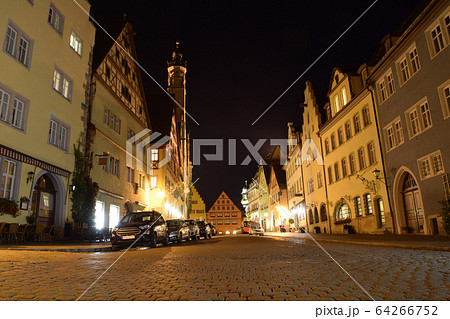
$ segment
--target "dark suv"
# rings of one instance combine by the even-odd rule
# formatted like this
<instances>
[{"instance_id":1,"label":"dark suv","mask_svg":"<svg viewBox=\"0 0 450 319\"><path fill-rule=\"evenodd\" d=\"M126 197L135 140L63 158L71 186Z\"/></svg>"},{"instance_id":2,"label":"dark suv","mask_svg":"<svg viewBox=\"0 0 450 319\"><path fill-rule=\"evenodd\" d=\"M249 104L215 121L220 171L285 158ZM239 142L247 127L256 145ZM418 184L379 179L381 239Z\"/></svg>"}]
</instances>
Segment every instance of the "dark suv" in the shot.
<instances>
[{"instance_id":1,"label":"dark suv","mask_svg":"<svg viewBox=\"0 0 450 319\"><path fill-rule=\"evenodd\" d=\"M205 239L210 238L212 237L211 232L211 230L209 224L204 221L198 221L196 222L199 228L200 236L200 237L204 237Z\"/></svg>"},{"instance_id":2,"label":"dark suv","mask_svg":"<svg viewBox=\"0 0 450 319\"><path fill-rule=\"evenodd\" d=\"M112 250L117 250L123 247L131 245L135 240L139 238L135 245L147 245L154 248L159 243L166 245L169 243L168 231L165 221L159 212L152 211L150 212L131 212L122 218L116 227L113 229L111 238Z\"/></svg>"}]
</instances>

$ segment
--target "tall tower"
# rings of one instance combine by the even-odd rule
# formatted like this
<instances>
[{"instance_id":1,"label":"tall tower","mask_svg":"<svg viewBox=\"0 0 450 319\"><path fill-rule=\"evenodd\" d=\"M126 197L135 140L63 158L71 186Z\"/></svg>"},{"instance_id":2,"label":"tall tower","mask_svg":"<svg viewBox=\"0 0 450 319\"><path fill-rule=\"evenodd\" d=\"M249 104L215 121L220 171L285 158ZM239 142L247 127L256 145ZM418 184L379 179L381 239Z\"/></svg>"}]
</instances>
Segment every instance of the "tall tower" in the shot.
<instances>
[{"instance_id":1,"label":"tall tower","mask_svg":"<svg viewBox=\"0 0 450 319\"><path fill-rule=\"evenodd\" d=\"M173 97L178 104L176 108L176 120L178 125L182 146L182 157L183 183L184 195L182 209L183 218L187 218L187 213L189 195L190 179L188 170L189 166L189 149L186 125L186 74L187 70L185 61L179 47L179 42L176 42L176 47L172 54L172 59L167 63L168 67L168 86L167 90Z\"/></svg>"},{"instance_id":2,"label":"tall tower","mask_svg":"<svg viewBox=\"0 0 450 319\"><path fill-rule=\"evenodd\" d=\"M180 50L179 46L179 42L176 42L176 47L172 54L172 59L168 63L168 86L167 90L169 94L171 94L181 107L185 108L186 96L186 71L187 73L186 63L183 59L183 56ZM181 121L183 116L183 110L178 107L177 110L177 121Z\"/></svg>"}]
</instances>

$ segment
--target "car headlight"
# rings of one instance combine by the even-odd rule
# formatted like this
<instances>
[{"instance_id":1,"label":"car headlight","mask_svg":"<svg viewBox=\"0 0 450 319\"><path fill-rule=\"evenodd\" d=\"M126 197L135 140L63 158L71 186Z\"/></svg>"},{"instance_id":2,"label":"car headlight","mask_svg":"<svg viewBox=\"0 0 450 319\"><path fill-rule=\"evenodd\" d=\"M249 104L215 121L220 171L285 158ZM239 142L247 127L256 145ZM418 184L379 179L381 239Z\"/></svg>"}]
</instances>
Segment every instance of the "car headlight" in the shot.
<instances>
[{"instance_id":1,"label":"car headlight","mask_svg":"<svg viewBox=\"0 0 450 319\"><path fill-rule=\"evenodd\" d=\"M238 232L234 231L233 230L233 234L236 234Z\"/></svg>"},{"instance_id":2,"label":"car headlight","mask_svg":"<svg viewBox=\"0 0 450 319\"><path fill-rule=\"evenodd\" d=\"M151 226L149 225L142 225L144 226L139 226L140 229L143 230L147 229Z\"/></svg>"}]
</instances>

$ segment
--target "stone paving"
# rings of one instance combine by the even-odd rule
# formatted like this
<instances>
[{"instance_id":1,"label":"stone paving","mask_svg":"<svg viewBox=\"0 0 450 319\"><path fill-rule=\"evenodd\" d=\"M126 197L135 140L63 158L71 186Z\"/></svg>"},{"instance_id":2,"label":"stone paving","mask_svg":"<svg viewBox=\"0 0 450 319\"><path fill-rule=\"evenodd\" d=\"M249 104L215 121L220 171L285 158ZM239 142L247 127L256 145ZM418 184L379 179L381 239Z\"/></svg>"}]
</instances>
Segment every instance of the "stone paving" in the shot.
<instances>
[{"instance_id":1,"label":"stone paving","mask_svg":"<svg viewBox=\"0 0 450 319\"><path fill-rule=\"evenodd\" d=\"M245 235L226 236L154 249L131 249L118 260L111 269L84 294L80 300L370 300L369 296L329 257L312 241L297 239L257 237ZM334 258L375 300L450 300L450 253L445 252L333 243L320 243ZM0 251L0 300L76 300L123 252L78 253L22 251Z\"/></svg>"}]
</instances>

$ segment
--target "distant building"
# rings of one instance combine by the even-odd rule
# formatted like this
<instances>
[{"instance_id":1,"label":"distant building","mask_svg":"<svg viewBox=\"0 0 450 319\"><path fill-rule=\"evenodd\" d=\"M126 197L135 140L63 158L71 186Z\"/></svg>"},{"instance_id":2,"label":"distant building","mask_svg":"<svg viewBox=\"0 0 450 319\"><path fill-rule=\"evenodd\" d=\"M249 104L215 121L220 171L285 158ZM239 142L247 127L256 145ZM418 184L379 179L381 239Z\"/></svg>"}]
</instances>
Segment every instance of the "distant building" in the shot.
<instances>
[{"instance_id":1,"label":"distant building","mask_svg":"<svg viewBox=\"0 0 450 319\"><path fill-rule=\"evenodd\" d=\"M191 211L188 217L190 219L194 219L198 221L203 221L207 219L206 217L206 213L205 204L201 196L195 187L196 186L192 186L191 189L192 198L191 201Z\"/></svg>"},{"instance_id":2,"label":"distant building","mask_svg":"<svg viewBox=\"0 0 450 319\"><path fill-rule=\"evenodd\" d=\"M1 36L2 50L0 54L0 145L0 197L7 198L15 201L30 199L28 209L21 210L21 215L14 219L5 215L0 217L1 222L26 223L26 216L35 214L37 223L54 227L56 236L63 236L64 224L66 220L71 220L69 191L74 164L74 145L80 140L83 144L90 84L91 60L95 34L95 29L88 16L83 10L90 12L90 3L85 0L77 1L53 0L31 1L1 0L0 5Z\"/></svg>"},{"instance_id":3,"label":"distant building","mask_svg":"<svg viewBox=\"0 0 450 319\"><path fill-rule=\"evenodd\" d=\"M374 86L385 155L387 181L391 193L396 233L406 233L445 234L440 216L441 208L439 202L449 195L449 176L446 170L450 168L450 140L449 136L450 110L450 8L448 0L422 2L422 10L412 21L397 33L385 37L379 54L379 58L369 75L369 82Z\"/></svg>"},{"instance_id":4,"label":"distant building","mask_svg":"<svg viewBox=\"0 0 450 319\"><path fill-rule=\"evenodd\" d=\"M239 208L235 205L224 191L223 191L216 200L207 213L206 220L217 228L217 232L220 233L225 234L227 231L231 233L239 227L241 226L243 219L243 214Z\"/></svg>"}]
</instances>

